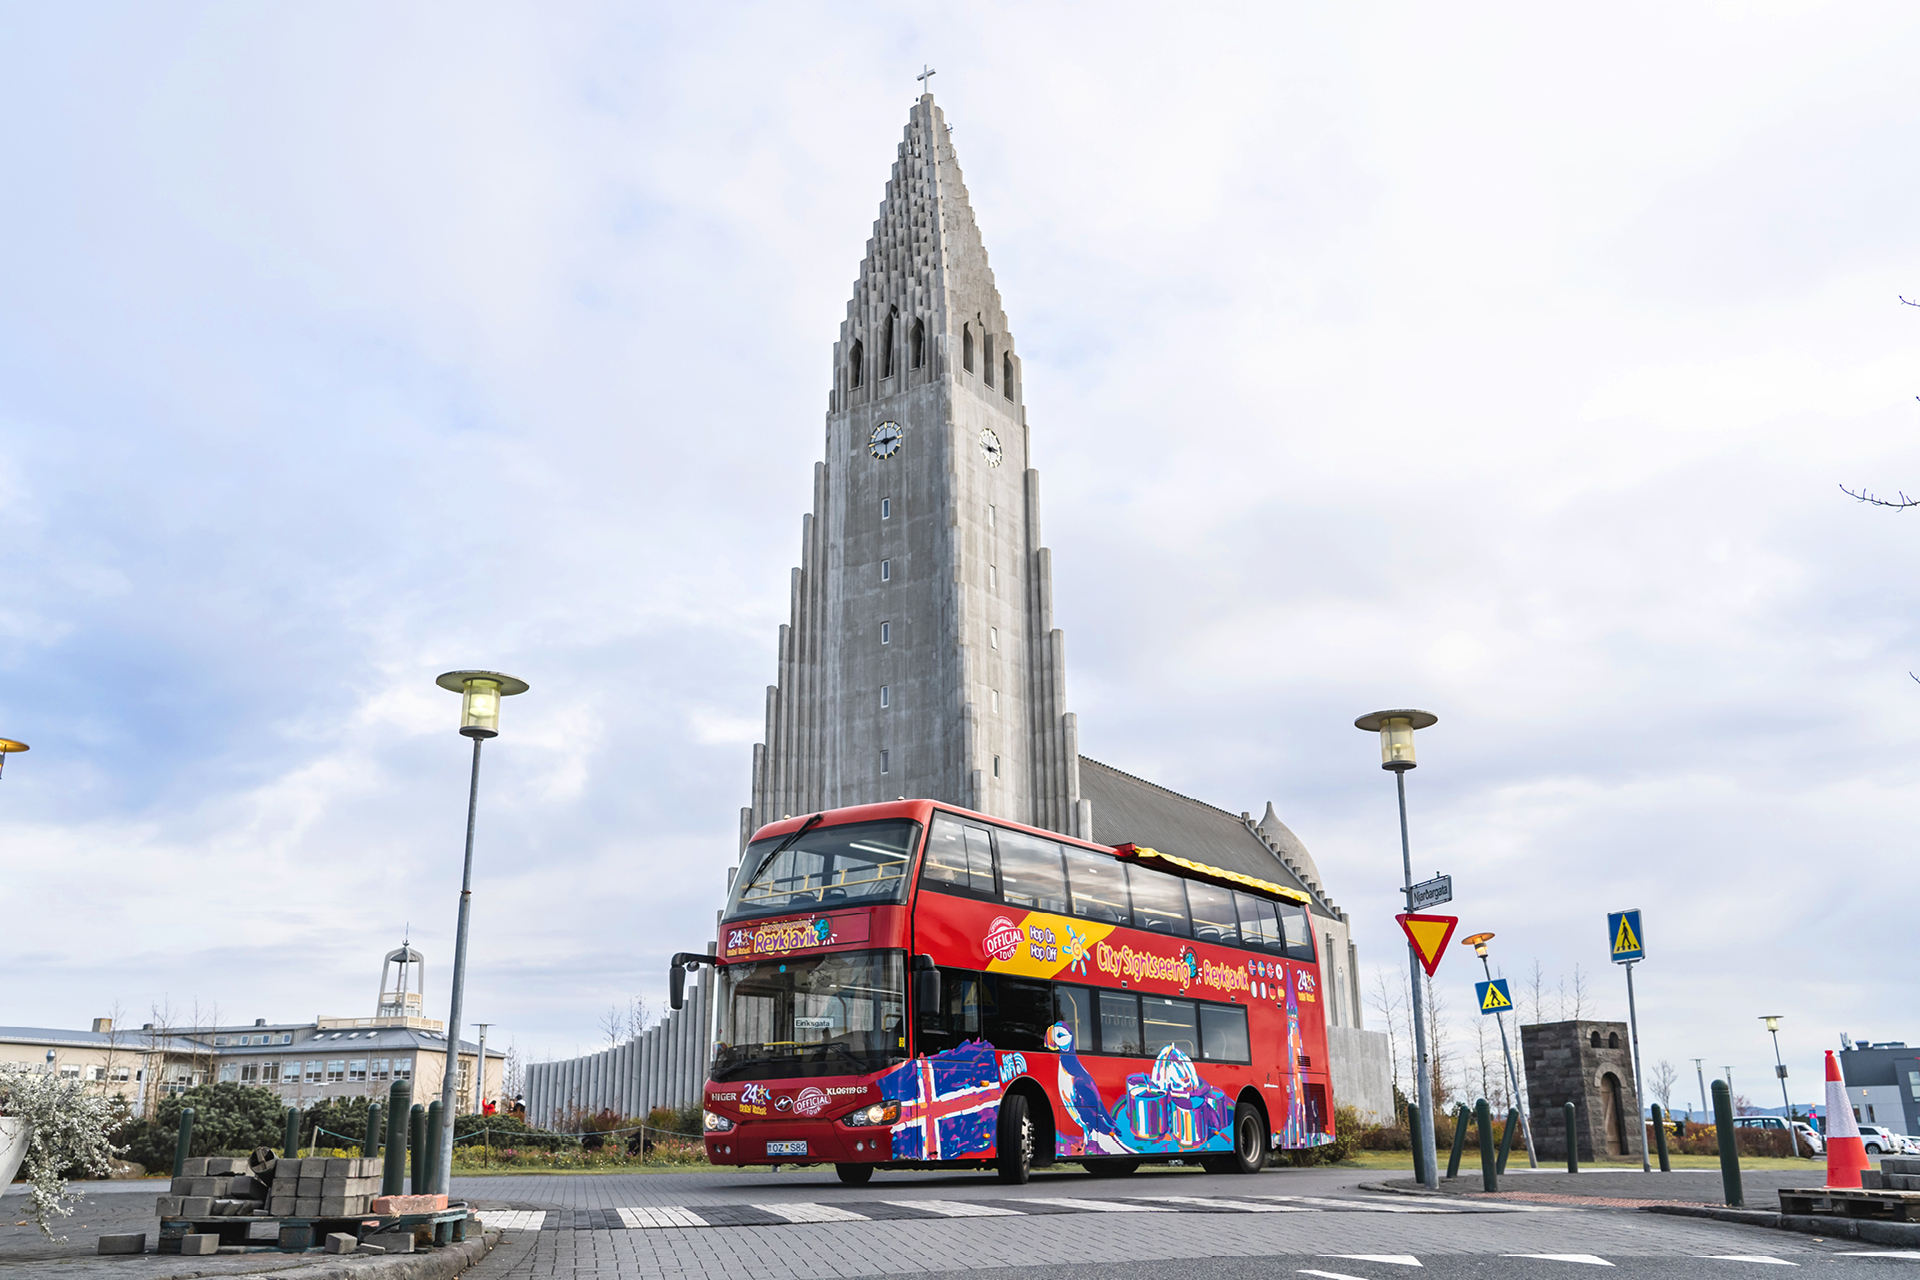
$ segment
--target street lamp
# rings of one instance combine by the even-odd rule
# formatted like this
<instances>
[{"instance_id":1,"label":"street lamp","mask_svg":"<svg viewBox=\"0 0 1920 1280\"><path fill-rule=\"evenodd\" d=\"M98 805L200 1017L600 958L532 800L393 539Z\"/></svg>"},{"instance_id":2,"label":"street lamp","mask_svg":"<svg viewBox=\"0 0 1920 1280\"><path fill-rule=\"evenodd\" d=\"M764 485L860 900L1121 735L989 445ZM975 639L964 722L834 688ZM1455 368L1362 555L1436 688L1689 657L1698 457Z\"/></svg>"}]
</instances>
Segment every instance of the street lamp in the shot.
<instances>
[{"instance_id":1,"label":"street lamp","mask_svg":"<svg viewBox=\"0 0 1920 1280\"><path fill-rule=\"evenodd\" d=\"M1408 914L1414 912L1406 805L1405 772L1416 767L1413 733L1437 723L1437 716L1422 710L1402 709L1374 712L1355 719L1355 727L1380 734L1383 768L1395 773L1403 851L1404 892ZM1408 949L1416 1056L1415 1073L1416 1095L1422 1119L1413 1140L1418 1143L1427 1188L1437 1190L1437 1177L1432 1094L1423 1010L1422 971L1417 951L1409 939Z\"/></svg>"},{"instance_id":2,"label":"street lamp","mask_svg":"<svg viewBox=\"0 0 1920 1280\"><path fill-rule=\"evenodd\" d=\"M1495 1015L1500 1031L1502 1046L1514 1100L1513 1106L1520 1116L1523 1135L1525 1139L1530 1169L1538 1167L1527 1111L1521 1098L1515 1069L1504 1024L1504 1009L1495 1009ZM1462 940L1462 945L1472 946L1477 957L1481 959L1489 986L1493 982L1488 959L1489 950L1487 944L1496 936L1491 931L1472 935Z\"/></svg>"},{"instance_id":3,"label":"street lamp","mask_svg":"<svg viewBox=\"0 0 1920 1280\"><path fill-rule=\"evenodd\" d=\"M25 743L9 739L0 738L0 770L3 770L6 757L10 754L27 752L30 748Z\"/></svg>"},{"instance_id":4,"label":"street lamp","mask_svg":"<svg viewBox=\"0 0 1920 1280\"><path fill-rule=\"evenodd\" d=\"M437 1187L429 1193L446 1195L450 1190L450 1173L455 1133L455 1090L459 1067L458 1055L470 908L472 860L480 760L482 742L498 734L500 699L528 691L528 683L502 673L489 671L459 671L442 674L435 682L441 687L463 695L460 733L474 741L462 887L459 904L450 1012L447 1029L447 1057L441 1093L443 1123L435 1172Z\"/></svg>"},{"instance_id":5,"label":"street lamp","mask_svg":"<svg viewBox=\"0 0 1920 1280\"><path fill-rule=\"evenodd\" d=\"M1788 1073L1781 1056L1778 1041L1778 1027L1784 1015L1765 1015L1761 1017L1767 1030L1771 1033L1776 1054L1776 1072L1782 1092L1785 1117L1794 1156L1798 1156L1798 1141L1797 1134L1793 1128L1794 1115L1788 1095L1787 1079Z\"/></svg>"}]
</instances>

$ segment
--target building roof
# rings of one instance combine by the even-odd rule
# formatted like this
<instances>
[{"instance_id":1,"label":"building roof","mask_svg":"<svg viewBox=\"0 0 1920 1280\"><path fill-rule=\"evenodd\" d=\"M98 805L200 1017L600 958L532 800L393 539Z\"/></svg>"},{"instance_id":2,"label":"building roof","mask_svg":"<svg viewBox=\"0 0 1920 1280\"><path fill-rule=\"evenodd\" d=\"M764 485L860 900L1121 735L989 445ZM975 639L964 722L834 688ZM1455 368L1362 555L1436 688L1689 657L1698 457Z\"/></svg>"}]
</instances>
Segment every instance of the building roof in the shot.
<instances>
[{"instance_id":1,"label":"building roof","mask_svg":"<svg viewBox=\"0 0 1920 1280\"><path fill-rule=\"evenodd\" d=\"M0 1043L25 1044L43 1044L49 1047L84 1048L133 1052L161 1051L183 1053L205 1052L205 1046L182 1036L158 1036L143 1030L125 1029L114 1032L28 1027L0 1027Z\"/></svg>"},{"instance_id":2,"label":"building roof","mask_svg":"<svg viewBox=\"0 0 1920 1280\"><path fill-rule=\"evenodd\" d=\"M316 1029L312 1023L269 1027L245 1026L218 1030L220 1036L251 1036L262 1033L272 1034L276 1042L267 1044L231 1044L212 1046L213 1032L204 1033L204 1043L221 1055L278 1055L299 1056L310 1052L347 1053L351 1051L391 1052L412 1050L445 1053L448 1044L444 1034L421 1029L400 1027L329 1029ZM463 1053L477 1052L476 1042L462 1039L459 1050ZM504 1051L489 1046L487 1058L504 1058ZM286 1044L277 1043L278 1035L291 1032L294 1040Z\"/></svg>"},{"instance_id":3,"label":"building roof","mask_svg":"<svg viewBox=\"0 0 1920 1280\"><path fill-rule=\"evenodd\" d=\"M1318 882L1318 874L1302 843L1268 810L1269 823L1254 824L1249 817L1234 814L1151 783L1082 755L1079 770L1080 795L1092 802L1094 838L1105 844L1134 843L1253 877L1300 889L1312 898L1312 908L1324 915L1345 918Z\"/></svg>"}]
</instances>

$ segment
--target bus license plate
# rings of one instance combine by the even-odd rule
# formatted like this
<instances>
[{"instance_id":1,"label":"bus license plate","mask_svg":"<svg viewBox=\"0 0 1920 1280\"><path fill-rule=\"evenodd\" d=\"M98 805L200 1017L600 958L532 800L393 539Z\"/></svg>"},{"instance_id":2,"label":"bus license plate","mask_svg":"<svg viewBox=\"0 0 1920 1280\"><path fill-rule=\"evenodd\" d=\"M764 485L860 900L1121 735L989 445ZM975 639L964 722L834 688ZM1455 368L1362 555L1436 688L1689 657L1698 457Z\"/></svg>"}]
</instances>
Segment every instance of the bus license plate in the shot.
<instances>
[{"instance_id":1,"label":"bus license plate","mask_svg":"<svg viewBox=\"0 0 1920 1280\"><path fill-rule=\"evenodd\" d=\"M766 1153L771 1156L776 1155L804 1156L808 1154L808 1144L806 1140L791 1140L787 1141L767 1141L766 1146Z\"/></svg>"}]
</instances>

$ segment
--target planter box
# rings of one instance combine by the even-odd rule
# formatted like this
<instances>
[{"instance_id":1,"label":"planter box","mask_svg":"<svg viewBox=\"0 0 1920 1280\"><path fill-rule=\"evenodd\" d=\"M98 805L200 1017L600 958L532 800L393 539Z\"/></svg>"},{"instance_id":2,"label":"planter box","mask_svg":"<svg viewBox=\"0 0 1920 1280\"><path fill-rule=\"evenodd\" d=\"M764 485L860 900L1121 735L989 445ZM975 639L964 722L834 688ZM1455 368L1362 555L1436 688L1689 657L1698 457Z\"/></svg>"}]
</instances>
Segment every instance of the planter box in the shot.
<instances>
[{"instance_id":1,"label":"planter box","mask_svg":"<svg viewBox=\"0 0 1920 1280\"><path fill-rule=\"evenodd\" d=\"M0 1116L0 1193L4 1192L12 1182L25 1158L31 1135L24 1121L20 1118Z\"/></svg>"}]
</instances>

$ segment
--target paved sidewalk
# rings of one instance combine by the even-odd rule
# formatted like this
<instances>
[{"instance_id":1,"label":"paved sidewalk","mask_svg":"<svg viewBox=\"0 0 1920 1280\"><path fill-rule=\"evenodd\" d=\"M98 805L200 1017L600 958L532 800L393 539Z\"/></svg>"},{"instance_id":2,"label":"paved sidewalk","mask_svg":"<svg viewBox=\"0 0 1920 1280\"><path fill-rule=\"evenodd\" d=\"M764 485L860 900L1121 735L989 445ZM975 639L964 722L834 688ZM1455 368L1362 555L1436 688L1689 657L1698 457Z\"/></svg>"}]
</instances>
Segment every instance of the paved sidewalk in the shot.
<instances>
[{"instance_id":1,"label":"paved sidewalk","mask_svg":"<svg viewBox=\"0 0 1920 1280\"><path fill-rule=\"evenodd\" d=\"M1440 1178L1438 1194L1453 1197L1567 1204L1617 1202L1623 1206L1642 1203L1670 1202L1725 1205L1722 1177L1718 1170L1677 1170L1670 1173L1608 1170L1568 1174L1564 1169L1531 1171L1511 1169L1499 1179L1500 1191L1493 1196L1485 1192L1477 1166L1470 1175L1465 1166L1457 1179ZM1824 1167L1813 1166L1806 1170L1764 1170L1743 1173L1742 1182L1747 1207L1778 1210L1777 1189L1817 1185L1824 1180ZM1410 1177L1372 1179L1380 1185L1421 1194L1432 1194Z\"/></svg>"}]
</instances>

